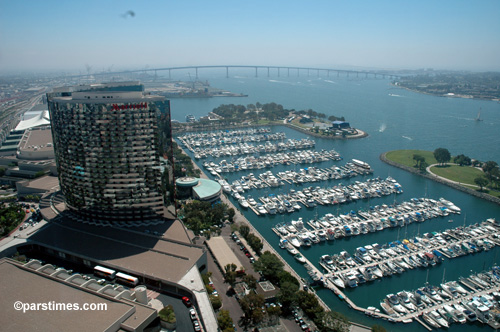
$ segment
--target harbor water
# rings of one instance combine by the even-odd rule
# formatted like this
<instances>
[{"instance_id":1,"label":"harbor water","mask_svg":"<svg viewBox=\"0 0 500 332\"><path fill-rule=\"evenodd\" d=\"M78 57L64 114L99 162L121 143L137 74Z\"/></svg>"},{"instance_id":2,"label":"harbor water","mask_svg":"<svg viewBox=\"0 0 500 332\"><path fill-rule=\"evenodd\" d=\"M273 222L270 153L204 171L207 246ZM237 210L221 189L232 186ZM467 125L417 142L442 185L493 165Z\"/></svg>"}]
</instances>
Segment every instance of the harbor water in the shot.
<instances>
[{"instance_id":1,"label":"harbor water","mask_svg":"<svg viewBox=\"0 0 500 332\"><path fill-rule=\"evenodd\" d=\"M310 280L305 268L286 251L278 247L278 238L272 229L275 225L300 218L306 221L330 213L334 215L367 209L371 206L407 201L414 197L445 198L461 208L463 214L435 218L403 227L390 228L383 231L323 242L300 250L305 257L319 268L319 256L337 254L344 250L352 254L357 247L375 243L381 244L413 237L417 235L480 222L490 218L500 219L500 206L472 196L388 165L379 160L380 153L397 149L416 149L433 150L439 147L447 148L452 155L464 154L474 159L500 161L500 104L496 102L454 98L447 98L421 94L394 87L388 79L363 78L302 76L274 78L255 77L250 73L242 72L228 79L214 72L212 77L206 77L214 87L248 95L243 97L188 99L171 99L172 118L183 121L188 113L198 118L205 115L221 104L248 104L276 102L288 109L303 110L311 109L328 115L343 116L351 125L368 133L367 138L348 140L333 140L309 137L316 140L316 150L336 150L344 159L340 161L329 161L310 165L320 167L340 166L354 158L369 163L374 174L345 179L303 184L289 184L275 188L255 189L245 192L244 197L250 195L256 199L265 195L286 193L291 189L299 190L303 187L330 187L340 183L347 184L357 181L363 182L372 177L385 178L390 175L401 184L404 193L376 198L360 200L348 204L310 208L304 207L297 213L257 216L253 211L240 208L247 218L305 280ZM449 259L431 268L411 270L401 274L383 278L353 289L344 289L345 294L360 307L379 306L379 302L389 293L396 293L402 290L415 290L427 283L438 285L444 280L458 280L458 276L468 276L471 272L479 272L500 262L500 248L495 247L490 251ZM376 324L382 325L391 331L400 331L411 326L411 331L426 331L418 322L410 325L394 324L368 317L351 309L328 289L318 289L318 294L332 309L343 313L351 320L370 326ZM251 173L258 174L270 170L275 174L281 171L305 168L309 165L281 165L266 169L254 169L232 173L222 173L229 183ZM274 132L284 132L287 138L301 139L309 136L283 126L275 126L270 129ZM486 330L491 328L477 324L451 324L450 331ZM201 169L204 161L219 162L233 157L209 158L196 160ZM482 121L474 121L480 108ZM236 207L238 202L232 198Z\"/></svg>"}]
</instances>

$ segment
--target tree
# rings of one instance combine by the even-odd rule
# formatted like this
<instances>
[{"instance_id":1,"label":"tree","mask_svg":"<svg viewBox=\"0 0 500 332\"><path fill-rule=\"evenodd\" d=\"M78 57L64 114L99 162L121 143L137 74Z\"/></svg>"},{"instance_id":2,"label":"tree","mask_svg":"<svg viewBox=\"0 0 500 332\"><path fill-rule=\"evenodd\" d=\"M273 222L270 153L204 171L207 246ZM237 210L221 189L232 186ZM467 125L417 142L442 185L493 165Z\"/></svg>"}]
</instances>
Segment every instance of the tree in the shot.
<instances>
[{"instance_id":1,"label":"tree","mask_svg":"<svg viewBox=\"0 0 500 332\"><path fill-rule=\"evenodd\" d=\"M210 301L213 308L216 311L222 307L222 302L219 296L214 295L210 295Z\"/></svg>"},{"instance_id":2,"label":"tree","mask_svg":"<svg viewBox=\"0 0 500 332\"><path fill-rule=\"evenodd\" d=\"M483 171L486 173L490 172L491 170L499 166L498 165L495 161L488 161L484 163L482 167Z\"/></svg>"},{"instance_id":3,"label":"tree","mask_svg":"<svg viewBox=\"0 0 500 332\"><path fill-rule=\"evenodd\" d=\"M383 327L379 325L374 325L371 327L371 331L374 332L386 332L386 329Z\"/></svg>"},{"instance_id":4,"label":"tree","mask_svg":"<svg viewBox=\"0 0 500 332\"><path fill-rule=\"evenodd\" d=\"M420 167L419 167L422 162L425 162L425 158L422 156L418 154L413 154L413 159L416 163L416 168L420 169Z\"/></svg>"},{"instance_id":5,"label":"tree","mask_svg":"<svg viewBox=\"0 0 500 332\"><path fill-rule=\"evenodd\" d=\"M328 311L323 314L323 322L322 322L324 327L323 331L348 332L350 329L350 324L346 317L340 313L332 311Z\"/></svg>"},{"instance_id":6,"label":"tree","mask_svg":"<svg viewBox=\"0 0 500 332\"><path fill-rule=\"evenodd\" d=\"M279 293L278 291L277 297L278 301L283 305L283 310L286 312L290 312L293 306L297 304L296 297L297 291L299 290L299 286L291 282L290 282L284 281L286 282L281 283Z\"/></svg>"},{"instance_id":7,"label":"tree","mask_svg":"<svg viewBox=\"0 0 500 332\"><path fill-rule=\"evenodd\" d=\"M255 235L256 234L251 233L249 235L248 233L247 239L248 243L253 250L259 255L260 255L261 251L263 248L263 244L260 238Z\"/></svg>"},{"instance_id":8,"label":"tree","mask_svg":"<svg viewBox=\"0 0 500 332\"><path fill-rule=\"evenodd\" d=\"M280 288L282 284L286 282L289 282L296 285L298 290L299 286L300 288L300 284L299 282L290 272L283 270L278 273L279 284Z\"/></svg>"},{"instance_id":9,"label":"tree","mask_svg":"<svg viewBox=\"0 0 500 332\"><path fill-rule=\"evenodd\" d=\"M247 239L248 236L250 232L250 228L246 225L242 225L239 230L240 233L243 238Z\"/></svg>"},{"instance_id":10,"label":"tree","mask_svg":"<svg viewBox=\"0 0 500 332\"><path fill-rule=\"evenodd\" d=\"M251 289L256 289L257 285L257 281L255 277L254 276L250 274L246 274L242 279L248 286Z\"/></svg>"},{"instance_id":11,"label":"tree","mask_svg":"<svg viewBox=\"0 0 500 332\"><path fill-rule=\"evenodd\" d=\"M483 191L483 187L484 187L490 182L485 177L481 176L474 178L474 182L479 186L480 186L480 191Z\"/></svg>"},{"instance_id":12,"label":"tree","mask_svg":"<svg viewBox=\"0 0 500 332\"><path fill-rule=\"evenodd\" d=\"M265 251L255 263L253 268L257 271L261 271L264 276L273 282L277 282L279 273L282 271L284 265L282 261L275 255L268 251Z\"/></svg>"},{"instance_id":13,"label":"tree","mask_svg":"<svg viewBox=\"0 0 500 332\"><path fill-rule=\"evenodd\" d=\"M281 314L281 308L279 306L275 305L267 308L267 312L269 316L275 318L273 319L278 319Z\"/></svg>"},{"instance_id":14,"label":"tree","mask_svg":"<svg viewBox=\"0 0 500 332\"><path fill-rule=\"evenodd\" d=\"M218 324L221 330L223 331L228 328L228 331L234 331L233 326L233 321L228 310L227 310L222 309L219 313L217 317Z\"/></svg>"},{"instance_id":15,"label":"tree","mask_svg":"<svg viewBox=\"0 0 500 332\"><path fill-rule=\"evenodd\" d=\"M493 183L496 179L497 181L500 174L497 162L491 161L487 161L487 162L483 164L482 168L487 178L492 185Z\"/></svg>"},{"instance_id":16,"label":"tree","mask_svg":"<svg viewBox=\"0 0 500 332\"><path fill-rule=\"evenodd\" d=\"M435 159L441 164L443 164L451 160L451 156L450 152L447 149L443 148L437 148L434 152L433 154Z\"/></svg>"},{"instance_id":17,"label":"tree","mask_svg":"<svg viewBox=\"0 0 500 332\"><path fill-rule=\"evenodd\" d=\"M425 161L425 158L424 161L421 162L419 166L419 169L421 172L425 172L427 167L430 165Z\"/></svg>"},{"instance_id":18,"label":"tree","mask_svg":"<svg viewBox=\"0 0 500 332\"><path fill-rule=\"evenodd\" d=\"M461 166L468 165L466 166L471 165L471 158L462 154L461 154L453 158L454 163L458 164Z\"/></svg>"},{"instance_id":19,"label":"tree","mask_svg":"<svg viewBox=\"0 0 500 332\"><path fill-rule=\"evenodd\" d=\"M234 208L229 208L227 211L228 216L228 220L231 222L235 221L234 220L235 215L235 211Z\"/></svg>"},{"instance_id":20,"label":"tree","mask_svg":"<svg viewBox=\"0 0 500 332\"><path fill-rule=\"evenodd\" d=\"M255 293L251 293L246 295L240 299L240 305L242 310L245 315L245 319L249 321L256 323L260 322L263 318L262 307L264 306L265 300L263 296Z\"/></svg>"},{"instance_id":21,"label":"tree","mask_svg":"<svg viewBox=\"0 0 500 332\"><path fill-rule=\"evenodd\" d=\"M237 266L234 264L228 264L224 267L225 273L225 280L231 285L233 285L236 280L236 276L237 276L236 270Z\"/></svg>"}]
</instances>

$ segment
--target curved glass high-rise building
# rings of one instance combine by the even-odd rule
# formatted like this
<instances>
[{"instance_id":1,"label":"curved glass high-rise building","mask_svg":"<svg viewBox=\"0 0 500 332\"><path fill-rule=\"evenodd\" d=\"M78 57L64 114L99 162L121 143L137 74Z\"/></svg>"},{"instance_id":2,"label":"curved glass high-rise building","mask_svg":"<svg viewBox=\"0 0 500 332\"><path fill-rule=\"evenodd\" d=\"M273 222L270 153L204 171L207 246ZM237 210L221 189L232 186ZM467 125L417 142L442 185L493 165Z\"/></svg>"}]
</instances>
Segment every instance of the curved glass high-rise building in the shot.
<instances>
[{"instance_id":1,"label":"curved glass high-rise building","mask_svg":"<svg viewBox=\"0 0 500 332\"><path fill-rule=\"evenodd\" d=\"M65 197L65 203L77 220L93 224L107 225L136 226L163 222L165 186L162 186L162 168L159 156L165 152L166 145L171 143L169 102L164 97L150 95L144 92L144 86L136 82L117 83L99 84L57 89L47 95L51 120L54 147L61 190Z\"/></svg>"}]
</instances>

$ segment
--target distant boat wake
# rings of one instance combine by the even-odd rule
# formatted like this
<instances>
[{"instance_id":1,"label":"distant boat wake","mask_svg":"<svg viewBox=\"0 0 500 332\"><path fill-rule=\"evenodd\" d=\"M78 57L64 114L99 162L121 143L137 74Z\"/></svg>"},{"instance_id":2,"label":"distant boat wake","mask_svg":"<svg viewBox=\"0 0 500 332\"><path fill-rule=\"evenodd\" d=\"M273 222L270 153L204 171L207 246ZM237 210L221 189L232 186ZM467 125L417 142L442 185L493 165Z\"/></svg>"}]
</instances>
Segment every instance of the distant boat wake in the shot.
<instances>
[{"instance_id":1,"label":"distant boat wake","mask_svg":"<svg viewBox=\"0 0 500 332\"><path fill-rule=\"evenodd\" d=\"M379 128L379 132L384 132L386 128L387 127L385 123L382 123Z\"/></svg>"},{"instance_id":2,"label":"distant boat wake","mask_svg":"<svg viewBox=\"0 0 500 332\"><path fill-rule=\"evenodd\" d=\"M413 141L413 138L406 136L401 136L404 138L408 140Z\"/></svg>"},{"instance_id":3,"label":"distant boat wake","mask_svg":"<svg viewBox=\"0 0 500 332\"><path fill-rule=\"evenodd\" d=\"M395 97L405 97L400 95L390 93L391 94L387 94L390 96Z\"/></svg>"},{"instance_id":4,"label":"distant boat wake","mask_svg":"<svg viewBox=\"0 0 500 332\"><path fill-rule=\"evenodd\" d=\"M338 84L339 83L329 80L324 80L324 82L326 82L334 84Z\"/></svg>"},{"instance_id":5,"label":"distant boat wake","mask_svg":"<svg viewBox=\"0 0 500 332\"><path fill-rule=\"evenodd\" d=\"M269 80L269 82L274 83L280 83L293 85L296 83L283 81L275 80ZM298 82L299 84L301 83L299 82Z\"/></svg>"}]
</instances>

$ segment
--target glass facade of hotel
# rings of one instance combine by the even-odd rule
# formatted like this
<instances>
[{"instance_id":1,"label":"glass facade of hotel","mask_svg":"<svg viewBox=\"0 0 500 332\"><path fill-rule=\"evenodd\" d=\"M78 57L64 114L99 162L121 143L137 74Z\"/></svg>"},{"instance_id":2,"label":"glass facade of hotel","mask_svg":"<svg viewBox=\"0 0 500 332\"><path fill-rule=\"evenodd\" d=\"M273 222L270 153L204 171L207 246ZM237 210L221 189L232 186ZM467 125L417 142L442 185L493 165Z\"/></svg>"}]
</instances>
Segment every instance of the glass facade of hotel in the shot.
<instances>
[{"instance_id":1,"label":"glass facade of hotel","mask_svg":"<svg viewBox=\"0 0 500 332\"><path fill-rule=\"evenodd\" d=\"M154 96L144 93L142 84L129 83L81 87L69 92L55 92L48 95L49 107L55 153L59 175L60 186L65 198L66 205L73 213L77 220L94 224L117 224L123 226L137 226L163 222L165 185L162 185L162 167L159 156L167 155L171 143L170 120L170 104L164 97Z\"/></svg>"}]
</instances>

